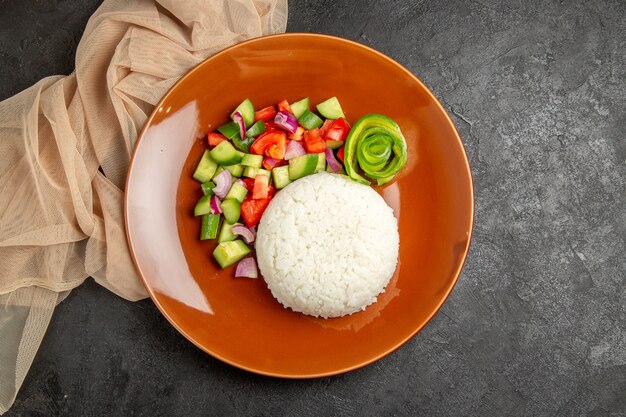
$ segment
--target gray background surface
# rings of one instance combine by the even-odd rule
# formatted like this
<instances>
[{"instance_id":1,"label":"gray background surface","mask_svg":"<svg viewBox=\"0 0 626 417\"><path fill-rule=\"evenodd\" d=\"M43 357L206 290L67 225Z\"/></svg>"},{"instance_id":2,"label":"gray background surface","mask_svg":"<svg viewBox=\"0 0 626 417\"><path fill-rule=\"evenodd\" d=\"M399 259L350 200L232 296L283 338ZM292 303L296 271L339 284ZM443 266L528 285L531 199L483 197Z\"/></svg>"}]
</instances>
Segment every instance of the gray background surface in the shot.
<instances>
[{"instance_id":1,"label":"gray background surface","mask_svg":"<svg viewBox=\"0 0 626 417\"><path fill-rule=\"evenodd\" d=\"M60 305L14 406L7 416L77 416L132 415L377 416L382 415L477 416L626 416L626 213L625 194L626 150L626 1L563 1L429 0L329 1L291 0L288 31L311 31L338 35L372 46L407 66L435 92L459 129L471 161L476 189L476 223L470 255L460 281L442 310L423 331L397 352L366 368L336 377L302 381L271 379L240 371L201 352L174 330L148 301L128 303L89 281ZM75 48L87 20L99 1L0 0L0 99L6 98L45 76L72 72Z\"/></svg>"}]
</instances>

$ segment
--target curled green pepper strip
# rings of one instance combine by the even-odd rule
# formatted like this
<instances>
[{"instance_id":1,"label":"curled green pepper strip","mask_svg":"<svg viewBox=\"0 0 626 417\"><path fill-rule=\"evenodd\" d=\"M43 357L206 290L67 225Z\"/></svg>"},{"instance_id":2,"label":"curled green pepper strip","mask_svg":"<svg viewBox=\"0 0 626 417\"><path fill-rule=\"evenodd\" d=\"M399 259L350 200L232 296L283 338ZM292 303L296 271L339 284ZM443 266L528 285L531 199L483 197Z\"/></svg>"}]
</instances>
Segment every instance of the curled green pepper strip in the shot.
<instances>
[{"instance_id":1,"label":"curled green pepper strip","mask_svg":"<svg viewBox=\"0 0 626 417\"><path fill-rule=\"evenodd\" d=\"M358 120L352 128L346 140L344 157L346 172L351 179L368 185L370 182L359 173L359 168L368 177L376 180L379 186L389 181L403 168L407 161L407 149L406 142L396 122L385 116L378 114L369 114Z\"/></svg>"}]
</instances>

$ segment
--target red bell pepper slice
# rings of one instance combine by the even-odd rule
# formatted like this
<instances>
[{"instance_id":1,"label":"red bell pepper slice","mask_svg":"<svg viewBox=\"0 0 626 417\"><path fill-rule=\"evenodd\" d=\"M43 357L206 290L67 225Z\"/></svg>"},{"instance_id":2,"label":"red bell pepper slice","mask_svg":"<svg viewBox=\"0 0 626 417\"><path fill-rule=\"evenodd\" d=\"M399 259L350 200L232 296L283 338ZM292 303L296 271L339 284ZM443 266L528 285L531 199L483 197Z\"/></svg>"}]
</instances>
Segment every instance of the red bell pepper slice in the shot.
<instances>
[{"instance_id":1,"label":"red bell pepper slice","mask_svg":"<svg viewBox=\"0 0 626 417\"><path fill-rule=\"evenodd\" d=\"M327 140L345 141L349 133L351 128L345 118L340 118L335 120L330 124L323 137Z\"/></svg>"},{"instance_id":2,"label":"red bell pepper slice","mask_svg":"<svg viewBox=\"0 0 626 417\"><path fill-rule=\"evenodd\" d=\"M207 134L207 141L209 145L209 146L214 147L218 145L220 143L228 139L223 135L219 133L212 132Z\"/></svg>"},{"instance_id":3,"label":"red bell pepper slice","mask_svg":"<svg viewBox=\"0 0 626 417\"><path fill-rule=\"evenodd\" d=\"M260 120L262 120L265 122L272 121L275 116L277 112L274 106L268 106L254 113L254 121L256 122Z\"/></svg>"}]
</instances>

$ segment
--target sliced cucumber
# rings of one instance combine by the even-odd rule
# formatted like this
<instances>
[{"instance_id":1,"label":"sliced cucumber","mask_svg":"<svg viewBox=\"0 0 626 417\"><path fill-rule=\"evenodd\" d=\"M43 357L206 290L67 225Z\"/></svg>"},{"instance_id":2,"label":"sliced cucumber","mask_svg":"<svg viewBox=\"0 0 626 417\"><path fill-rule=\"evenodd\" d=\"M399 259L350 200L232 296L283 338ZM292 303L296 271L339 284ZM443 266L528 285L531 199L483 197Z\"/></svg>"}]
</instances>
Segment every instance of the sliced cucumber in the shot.
<instances>
[{"instance_id":1,"label":"sliced cucumber","mask_svg":"<svg viewBox=\"0 0 626 417\"><path fill-rule=\"evenodd\" d=\"M213 252L213 256L222 268L226 268L242 259L250 253L250 249L242 240L238 239L233 241L219 243Z\"/></svg>"},{"instance_id":2,"label":"sliced cucumber","mask_svg":"<svg viewBox=\"0 0 626 417\"><path fill-rule=\"evenodd\" d=\"M292 181L294 181L305 176L315 173L318 163L319 158L317 154L307 154L291 159L289 162L288 168L289 178Z\"/></svg>"},{"instance_id":3,"label":"sliced cucumber","mask_svg":"<svg viewBox=\"0 0 626 417\"><path fill-rule=\"evenodd\" d=\"M266 128L265 129L265 124L263 120L259 120L250 127L246 132L246 136L249 137L255 137L265 132Z\"/></svg>"},{"instance_id":4,"label":"sliced cucumber","mask_svg":"<svg viewBox=\"0 0 626 417\"><path fill-rule=\"evenodd\" d=\"M240 164L236 164L234 165L230 165L225 167L225 169L231 172L232 176L237 177L241 177L241 174L242 176L244 170L244 166Z\"/></svg>"},{"instance_id":5,"label":"sliced cucumber","mask_svg":"<svg viewBox=\"0 0 626 417\"><path fill-rule=\"evenodd\" d=\"M234 136L239 136L239 126L236 122L232 121L231 121L217 128L218 131L223 134L227 138L232 140Z\"/></svg>"},{"instance_id":6,"label":"sliced cucumber","mask_svg":"<svg viewBox=\"0 0 626 417\"><path fill-rule=\"evenodd\" d=\"M237 150L233 146L229 141L223 141L210 151L210 155L213 160L221 165L226 166L238 164L240 163L242 158Z\"/></svg>"},{"instance_id":7,"label":"sliced cucumber","mask_svg":"<svg viewBox=\"0 0 626 417\"><path fill-rule=\"evenodd\" d=\"M224 199L221 204L221 207L225 218L228 223L232 224L238 221L240 216L240 202L234 198L232 199Z\"/></svg>"},{"instance_id":8,"label":"sliced cucumber","mask_svg":"<svg viewBox=\"0 0 626 417\"><path fill-rule=\"evenodd\" d=\"M248 166L246 167L245 168L243 174L244 177L251 178L255 178L258 173L260 168L257 168Z\"/></svg>"},{"instance_id":9,"label":"sliced cucumber","mask_svg":"<svg viewBox=\"0 0 626 417\"><path fill-rule=\"evenodd\" d=\"M316 107L319 113L324 117L328 119L337 119L342 117L345 118L344 113L338 100L336 97L332 97L327 100L317 105Z\"/></svg>"},{"instance_id":10,"label":"sliced cucumber","mask_svg":"<svg viewBox=\"0 0 626 417\"><path fill-rule=\"evenodd\" d=\"M213 195L213 189L216 185L213 181L209 181L201 184L201 188L203 192L204 195Z\"/></svg>"},{"instance_id":11,"label":"sliced cucumber","mask_svg":"<svg viewBox=\"0 0 626 417\"><path fill-rule=\"evenodd\" d=\"M246 187L238 183L234 183L227 194L224 201L228 200L229 199L233 199L239 202L240 203L244 201L246 194L247 196L248 191Z\"/></svg>"},{"instance_id":12,"label":"sliced cucumber","mask_svg":"<svg viewBox=\"0 0 626 417\"><path fill-rule=\"evenodd\" d=\"M235 240L238 236L232 232L232 224L231 224L226 221L222 224L218 239L218 243L226 242Z\"/></svg>"},{"instance_id":13,"label":"sliced cucumber","mask_svg":"<svg viewBox=\"0 0 626 417\"><path fill-rule=\"evenodd\" d=\"M258 174L262 174L268 177L269 178L271 178L271 171L267 170L261 168L261 169L258 170Z\"/></svg>"},{"instance_id":14,"label":"sliced cucumber","mask_svg":"<svg viewBox=\"0 0 626 417\"><path fill-rule=\"evenodd\" d=\"M277 189L281 189L288 185L291 181L289 175L289 166L285 165L286 166L275 167L277 168L272 169L272 173L274 184Z\"/></svg>"},{"instance_id":15,"label":"sliced cucumber","mask_svg":"<svg viewBox=\"0 0 626 417\"><path fill-rule=\"evenodd\" d=\"M218 175L223 171L224 171L224 167L222 166L218 166L218 167L214 175L214 177Z\"/></svg>"},{"instance_id":16,"label":"sliced cucumber","mask_svg":"<svg viewBox=\"0 0 626 417\"><path fill-rule=\"evenodd\" d=\"M211 209L210 202L211 196L209 195L203 195L199 200L194 209L194 216L199 216L211 213Z\"/></svg>"},{"instance_id":17,"label":"sliced cucumber","mask_svg":"<svg viewBox=\"0 0 626 417\"><path fill-rule=\"evenodd\" d=\"M217 162L213 160L208 150L206 149L201 158L193 175L193 178L203 183L209 181L214 175L216 171L218 166Z\"/></svg>"},{"instance_id":18,"label":"sliced cucumber","mask_svg":"<svg viewBox=\"0 0 626 417\"><path fill-rule=\"evenodd\" d=\"M325 170L326 166L326 159L325 154L323 151L322 153L318 153L318 162L315 171L315 173L321 172Z\"/></svg>"},{"instance_id":19,"label":"sliced cucumber","mask_svg":"<svg viewBox=\"0 0 626 417\"><path fill-rule=\"evenodd\" d=\"M250 127L254 122L254 106L250 99L245 99L233 112L230 117L235 113L239 111L241 113L245 123L246 127Z\"/></svg>"},{"instance_id":20,"label":"sliced cucumber","mask_svg":"<svg viewBox=\"0 0 626 417\"><path fill-rule=\"evenodd\" d=\"M263 159L262 155L249 154L245 154L243 158L242 159L241 164L248 167L259 168L261 168Z\"/></svg>"},{"instance_id":21,"label":"sliced cucumber","mask_svg":"<svg viewBox=\"0 0 626 417\"><path fill-rule=\"evenodd\" d=\"M213 214L209 213L202 216L202 222L200 236L201 240L215 239L217 236L217 232L219 228L221 216L220 214Z\"/></svg>"},{"instance_id":22,"label":"sliced cucumber","mask_svg":"<svg viewBox=\"0 0 626 417\"><path fill-rule=\"evenodd\" d=\"M309 110L310 104L309 98L307 97L306 97L290 105L292 112L296 118L299 118L305 111Z\"/></svg>"},{"instance_id":23,"label":"sliced cucumber","mask_svg":"<svg viewBox=\"0 0 626 417\"><path fill-rule=\"evenodd\" d=\"M314 113L308 110L304 110L306 111L298 118L298 123L308 130L321 127L324 121Z\"/></svg>"},{"instance_id":24,"label":"sliced cucumber","mask_svg":"<svg viewBox=\"0 0 626 417\"><path fill-rule=\"evenodd\" d=\"M325 140L326 148L329 148L334 150L339 148L345 144L345 142L344 141L330 140Z\"/></svg>"}]
</instances>

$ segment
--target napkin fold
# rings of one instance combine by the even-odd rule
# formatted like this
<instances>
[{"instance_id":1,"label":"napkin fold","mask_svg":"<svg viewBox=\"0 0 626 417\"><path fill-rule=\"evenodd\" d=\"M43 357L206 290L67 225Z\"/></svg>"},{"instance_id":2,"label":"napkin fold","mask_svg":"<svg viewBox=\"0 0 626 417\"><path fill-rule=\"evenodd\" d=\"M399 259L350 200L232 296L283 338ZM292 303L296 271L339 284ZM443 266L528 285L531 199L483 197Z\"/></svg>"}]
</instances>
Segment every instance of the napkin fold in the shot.
<instances>
[{"instance_id":1,"label":"napkin fold","mask_svg":"<svg viewBox=\"0 0 626 417\"><path fill-rule=\"evenodd\" d=\"M68 76L47 77L26 90L0 103L0 415L11 406L38 349L56 305L89 276L114 293L128 300L138 300L148 296L134 269L126 241L123 208L124 187L128 165L137 136L153 108L173 84L195 65L224 48L247 39L286 31L288 0L105 0L89 21L77 50L75 72Z\"/></svg>"}]
</instances>

